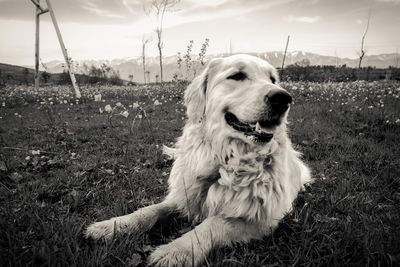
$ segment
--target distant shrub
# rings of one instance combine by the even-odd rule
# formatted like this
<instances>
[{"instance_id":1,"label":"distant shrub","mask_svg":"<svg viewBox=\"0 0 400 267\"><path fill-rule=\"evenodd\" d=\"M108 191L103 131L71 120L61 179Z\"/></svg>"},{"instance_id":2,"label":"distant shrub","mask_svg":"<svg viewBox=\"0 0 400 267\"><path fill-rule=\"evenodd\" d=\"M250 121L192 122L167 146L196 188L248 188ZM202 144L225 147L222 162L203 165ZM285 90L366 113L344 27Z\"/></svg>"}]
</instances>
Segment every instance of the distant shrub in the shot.
<instances>
[{"instance_id":1,"label":"distant shrub","mask_svg":"<svg viewBox=\"0 0 400 267\"><path fill-rule=\"evenodd\" d=\"M341 82L361 80L373 81L386 79L391 80L400 80L400 68L393 68L381 69L369 67L359 69L357 68L350 68L345 65L339 67L333 66L308 66L305 64L296 64L287 66L283 70L278 68L282 81L300 81L323 82L330 81L337 82Z\"/></svg>"},{"instance_id":2,"label":"distant shrub","mask_svg":"<svg viewBox=\"0 0 400 267\"><path fill-rule=\"evenodd\" d=\"M89 67L85 65L81 74L75 74L78 84L104 84L119 85L123 85L123 81L120 77L119 72L115 70L111 67L103 63L99 68L93 65ZM71 84L71 80L68 72L65 69L60 75L59 73L56 79L55 79L54 83L60 85L67 84Z\"/></svg>"}]
</instances>

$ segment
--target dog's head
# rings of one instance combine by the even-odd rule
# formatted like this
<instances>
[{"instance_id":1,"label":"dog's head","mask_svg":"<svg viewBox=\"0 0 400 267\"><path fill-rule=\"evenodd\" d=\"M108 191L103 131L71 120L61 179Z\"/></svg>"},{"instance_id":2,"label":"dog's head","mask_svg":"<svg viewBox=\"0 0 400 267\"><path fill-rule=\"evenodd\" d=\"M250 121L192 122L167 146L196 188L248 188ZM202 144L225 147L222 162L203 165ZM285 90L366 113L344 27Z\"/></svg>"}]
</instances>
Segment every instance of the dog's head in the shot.
<instances>
[{"instance_id":1,"label":"dog's head","mask_svg":"<svg viewBox=\"0 0 400 267\"><path fill-rule=\"evenodd\" d=\"M279 86L279 78L276 69L267 62L259 58L247 55L235 55L231 57L212 59L202 73L190 84L185 93L185 103L190 124L203 123L211 134L223 132L225 136L240 139L248 143L257 144L266 144L272 139L274 134L285 124L287 115L292 98L288 92Z\"/></svg>"}]
</instances>

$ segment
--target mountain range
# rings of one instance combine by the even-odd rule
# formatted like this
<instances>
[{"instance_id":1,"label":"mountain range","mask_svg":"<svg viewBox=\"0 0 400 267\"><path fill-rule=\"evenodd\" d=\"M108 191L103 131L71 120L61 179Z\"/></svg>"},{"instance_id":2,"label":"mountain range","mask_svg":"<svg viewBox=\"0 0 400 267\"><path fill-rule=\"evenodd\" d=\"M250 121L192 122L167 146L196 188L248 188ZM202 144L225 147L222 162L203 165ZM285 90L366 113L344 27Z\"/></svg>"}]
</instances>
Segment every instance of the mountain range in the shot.
<instances>
[{"instance_id":1,"label":"mountain range","mask_svg":"<svg viewBox=\"0 0 400 267\"><path fill-rule=\"evenodd\" d=\"M143 82L144 78L142 66L142 57L127 58L108 60L78 60L74 62L75 73L85 73L92 66L99 67L104 63L119 72L121 78L125 80L131 80L135 82ZM295 51L286 53L285 66L301 62L311 65L329 65L340 66L345 65L348 67L358 67L359 59L342 58L331 56L326 56L308 52L300 51ZM192 79L195 74L195 69L198 73L202 66L199 62L192 62L192 66L188 74L184 58L179 69L177 60L178 56L167 56L163 57L164 81L172 80L175 74L180 78ZM400 59L398 54L394 54L366 55L361 63L363 67L387 68L390 66L399 67ZM280 51L272 51L274 52L256 53L246 53L262 58L266 60L276 67L281 67L284 53ZM147 78L152 82L156 81L159 70L159 61L158 57L146 57L146 70L148 70ZM41 64L41 69L51 73L61 73L64 69L64 62L60 60L55 60ZM206 56L206 61L211 58L227 56L227 54L213 54ZM192 59L197 57L193 54ZM128 77L133 74L133 78Z\"/></svg>"}]
</instances>

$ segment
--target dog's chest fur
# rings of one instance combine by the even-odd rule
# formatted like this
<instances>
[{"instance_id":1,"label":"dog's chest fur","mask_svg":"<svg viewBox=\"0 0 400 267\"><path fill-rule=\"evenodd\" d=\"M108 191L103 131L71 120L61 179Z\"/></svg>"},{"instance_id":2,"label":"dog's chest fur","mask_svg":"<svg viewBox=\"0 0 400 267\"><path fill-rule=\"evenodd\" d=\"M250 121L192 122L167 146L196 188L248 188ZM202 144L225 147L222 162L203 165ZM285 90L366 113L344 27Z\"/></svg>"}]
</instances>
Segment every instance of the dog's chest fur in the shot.
<instances>
[{"instance_id":1,"label":"dog's chest fur","mask_svg":"<svg viewBox=\"0 0 400 267\"><path fill-rule=\"evenodd\" d=\"M219 149L219 159L212 156L214 160L210 160L205 166L199 166L198 170L190 173L186 172L187 177L181 177L183 183L181 190L185 191L180 208L196 223L210 216L222 216L228 218L240 218L267 228L274 228L286 213L290 211L292 203L300 188L294 188L288 180L288 174L284 171L287 166L287 155L283 153L284 149L280 150L278 142L274 142L262 148L250 149L244 145L231 143L224 148ZM211 156L212 152L207 150L207 146L202 145L197 148L195 153L188 155L177 160L176 165L191 165L190 161L201 161L195 157L200 154L203 160L206 155ZM178 186L178 181L175 181L173 187ZM208 167L209 171L202 171ZM195 177L189 178L196 173ZM175 169L181 166L174 166Z\"/></svg>"}]
</instances>

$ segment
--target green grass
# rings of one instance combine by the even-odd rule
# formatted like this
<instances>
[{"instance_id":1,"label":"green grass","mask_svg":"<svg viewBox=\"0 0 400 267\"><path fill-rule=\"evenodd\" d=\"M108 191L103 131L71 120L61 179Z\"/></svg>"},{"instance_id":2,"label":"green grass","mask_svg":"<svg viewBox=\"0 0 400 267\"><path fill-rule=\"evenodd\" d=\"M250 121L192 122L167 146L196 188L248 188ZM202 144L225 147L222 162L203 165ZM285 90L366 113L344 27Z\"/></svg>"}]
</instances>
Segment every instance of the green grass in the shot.
<instances>
[{"instance_id":1,"label":"green grass","mask_svg":"<svg viewBox=\"0 0 400 267\"><path fill-rule=\"evenodd\" d=\"M160 223L152 233L139 236L121 236L109 244L88 242L80 236L89 223L129 213L141 207L161 201L167 190L167 179L172 163L161 154L162 145L171 143L179 136L184 123L184 107L182 103L183 84L169 84L163 87L153 85L136 88L122 87L92 87L82 88L84 99L80 105L73 104L69 87L48 87L37 93L30 87L9 87L0 92L0 126L0 266L127 266L144 265L152 248L178 237L190 225L183 219L171 220L170 224ZM400 82L353 82L349 83L282 83L293 94L295 101L290 113L290 135L296 148L301 151L312 170L316 182L298 197L292 213L286 216L272 236L248 244L215 250L208 258L209 266L289 266L400 265L400 161L398 143L400 132ZM114 108L119 101L124 105L114 109L112 116L106 112L100 113L108 103ZM147 116L128 106L136 102L146 111ZM94 102L91 98L100 91L105 102ZM131 114L126 118L118 114L125 110ZM154 106L156 100L163 104ZM133 118L140 113L142 118Z\"/></svg>"}]
</instances>

